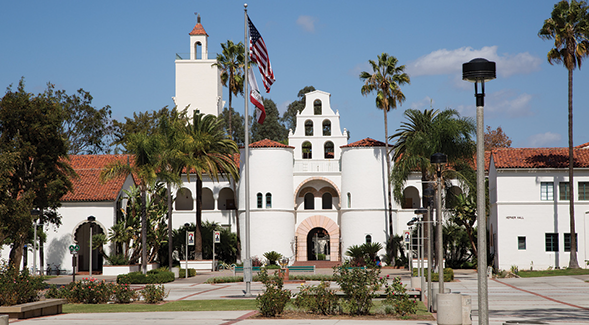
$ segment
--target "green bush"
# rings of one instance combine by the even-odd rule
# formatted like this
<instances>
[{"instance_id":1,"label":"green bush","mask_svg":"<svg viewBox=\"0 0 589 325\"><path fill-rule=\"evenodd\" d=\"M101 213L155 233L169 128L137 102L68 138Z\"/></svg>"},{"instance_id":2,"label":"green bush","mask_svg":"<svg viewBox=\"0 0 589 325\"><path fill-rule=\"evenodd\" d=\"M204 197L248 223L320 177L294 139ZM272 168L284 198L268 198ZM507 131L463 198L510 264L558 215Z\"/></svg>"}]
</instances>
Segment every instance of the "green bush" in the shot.
<instances>
[{"instance_id":1,"label":"green bush","mask_svg":"<svg viewBox=\"0 0 589 325\"><path fill-rule=\"evenodd\" d=\"M147 284L143 290L141 290L141 295L144 299L146 303L148 303L153 304L164 300L168 295L163 285Z\"/></svg>"},{"instance_id":2,"label":"green bush","mask_svg":"<svg viewBox=\"0 0 589 325\"><path fill-rule=\"evenodd\" d=\"M31 276L26 268L20 272L17 268L9 267L5 265L0 266L0 306L7 306L37 301L39 298L39 291L44 288L43 279L38 276Z\"/></svg>"},{"instance_id":3,"label":"green bush","mask_svg":"<svg viewBox=\"0 0 589 325\"><path fill-rule=\"evenodd\" d=\"M414 300L410 300L409 295L405 292L407 292L406 286L401 283L400 277L395 277L391 285L385 282L385 291L386 295L385 304L391 305L392 309L392 313L403 317L409 314L417 314L417 302ZM388 274L386 278L389 278Z\"/></svg>"},{"instance_id":4,"label":"green bush","mask_svg":"<svg viewBox=\"0 0 589 325\"><path fill-rule=\"evenodd\" d=\"M275 251L270 251L263 254L264 258L266 258L267 262L267 265L277 265L277 261L281 259L283 255Z\"/></svg>"},{"instance_id":5,"label":"green bush","mask_svg":"<svg viewBox=\"0 0 589 325\"><path fill-rule=\"evenodd\" d=\"M454 279L454 273L452 268L445 268L444 271L444 282L452 282ZM439 281L439 277L437 272L432 272L432 282L437 282ZM418 269L414 267L412 274L412 276L416 277L418 273ZM424 274L427 278L427 268L424 268Z\"/></svg>"},{"instance_id":6,"label":"green bush","mask_svg":"<svg viewBox=\"0 0 589 325\"><path fill-rule=\"evenodd\" d=\"M130 288L128 284L113 284L114 300L117 303L130 303L130 302L138 299L138 293L134 290Z\"/></svg>"},{"instance_id":7,"label":"green bush","mask_svg":"<svg viewBox=\"0 0 589 325\"><path fill-rule=\"evenodd\" d=\"M344 299L346 304L349 308L351 315L367 315L373 305L372 300L376 297L376 293L382 286L383 280L379 278L380 268L362 268L352 267L348 261L340 266L334 267L334 273L333 275L334 281L338 283L345 295Z\"/></svg>"},{"instance_id":8,"label":"green bush","mask_svg":"<svg viewBox=\"0 0 589 325\"><path fill-rule=\"evenodd\" d=\"M186 269L179 268L179 278L185 278L186 276ZM188 271L188 277L191 277L196 276L196 270L192 268L189 268Z\"/></svg>"},{"instance_id":9,"label":"green bush","mask_svg":"<svg viewBox=\"0 0 589 325\"><path fill-rule=\"evenodd\" d=\"M117 303L129 303L138 298L137 292L130 288L128 284L121 284L109 283L92 278L84 278L84 279L74 282L60 288L55 285L51 285L45 293L45 298L58 298L67 299L68 303L98 304L113 301Z\"/></svg>"},{"instance_id":10,"label":"green bush","mask_svg":"<svg viewBox=\"0 0 589 325\"><path fill-rule=\"evenodd\" d=\"M129 259L123 254L118 254L107 257L107 260L110 265L128 265L129 263Z\"/></svg>"},{"instance_id":11,"label":"green bush","mask_svg":"<svg viewBox=\"0 0 589 325\"><path fill-rule=\"evenodd\" d=\"M226 276L222 277L217 277L209 278L204 282L209 284L214 283L226 283L239 282L243 282L243 276Z\"/></svg>"},{"instance_id":12,"label":"green bush","mask_svg":"<svg viewBox=\"0 0 589 325\"><path fill-rule=\"evenodd\" d=\"M117 276L117 283L128 284L144 284L165 283L174 281L175 279L173 272L157 269L148 271L145 275L141 271L136 272L132 272L127 274L122 274Z\"/></svg>"},{"instance_id":13,"label":"green bush","mask_svg":"<svg viewBox=\"0 0 589 325\"><path fill-rule=\"evenodd\" d=\"M284 310L286 303L290 300L291 294L290 290L283 289L283 279L279 276L277 271L273 276L268 276L268 271L263 267L258 275L260 280L265 285L265 291L256 297L258 308L262 316L267 317L274 317L281 314Z\"/></svg>"},{"instance_id":14,"label":"green bush","mask_svg":"<svg viewBox=\"0 0 589 325\"><path fill-rule=\"evenodd\" d=\"M308 310L313 313L327 315L335 314L339 308L339 300L334 290L331 290L329 282L322 281L318 286L310 286L302 285L299 292L296 296L294 303L295 306L302 309Z\"/></svg>"}]
</instances>

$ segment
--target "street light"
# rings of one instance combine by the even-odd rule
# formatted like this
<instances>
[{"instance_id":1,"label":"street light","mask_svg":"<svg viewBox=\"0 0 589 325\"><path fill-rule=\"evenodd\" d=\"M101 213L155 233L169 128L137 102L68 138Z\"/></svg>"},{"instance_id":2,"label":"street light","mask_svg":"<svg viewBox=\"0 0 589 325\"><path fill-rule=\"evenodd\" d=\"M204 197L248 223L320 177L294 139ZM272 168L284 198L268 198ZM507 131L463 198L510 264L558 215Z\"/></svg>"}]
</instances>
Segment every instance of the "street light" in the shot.
<instances>
[{"instance_id":1,"label":"street light","mask_svg":"<svg viewBox=\"0 0 589 325\"><path fill-rule=\"evenodd\" d=\"M37 275L37 265L36 261L37 247L37 229L39 217L41 213L40 210L35 209L31 211L31 216L36 216L34 224L34 228L33 249L34 253L33 256L33 274Z\"/></svg>"},{"instance_id":2,"label":"street light","mask_svg":"<svg viewBox=\"0 0 589 325\"><path fill-rule=\"evenodd\" d=\"M89 223L89 249L89 275L91 278L92 274L92 247L93 225L96 219L94 216L90 216L86 218Z\"/></svg>"},{"instance_id":3,"label":"street light","mask_svg":"<svg viewBox=\"0 0 589 325\"><path fill-rule=\"evenodd\" d=\"M436 211L437 217L437 257L439 285L439 293L444 294L444 271L443 234L443 224L442 207L441 196L442 186L441 175L441 171L443 167L447 162L447 156L442 153L434 153L430 158L430 163L436 166L437 174L437 181L436 179L437 187Z\"/></svg>"},{"instance_id":4,"label":"street light","mask_svg":"<svg viewBox=\"0 0 589 325\"><path fill-rule=\"evenodd\" d=\"M189 223L185 223L184 225L186 230L185 229L186 237L185 241L186 245L186 254L185 259L186 257L185 266L185 278L188 278L188 228L190 225Z\"/></svg>"},{"instance_id":5,"label":"street light","mask_svg":"<svg viewBox=\"0 0 589 325\"><path fill-rule=\"evenodd\" d=\"M463 80L474 82L475 88L476 105L477 129L476 133L477 137L477 220L478 230L477 234L478 240L477 244L478 256L478 298L479 324L486 325L489 323L488 312L488 291L486 274L487 274L486 223L484 173L485 162L484 157L484 99L485 95L484 90L485 81L496 79L496 63L482 58L476 58L462 65L463 69ZM478 85L481 84L481 92L479 93Z\"/></svg>"},{"instance_id":6,"label":"street light","mask_svg":"<svg viewBox=\"0 0 589 325\"><path fill-rule=\"evenodd\" d=\"M428 242L427 248L428 268L427 283L428 281L427 290L428 306L428 310L431 311L430 305L431 307L433 301L431 297L432 290L431 285L431 280L432 258L432 245L431 238L432 230L431 225L435 222L431 220L430 206L429 205L427 209L421 208L414 211L415 214L422 215L426 215L426 221L422 221L422 223L427 223L427 235L428 233L427 240L427 244Z\"/></svg>"}]
</instances>

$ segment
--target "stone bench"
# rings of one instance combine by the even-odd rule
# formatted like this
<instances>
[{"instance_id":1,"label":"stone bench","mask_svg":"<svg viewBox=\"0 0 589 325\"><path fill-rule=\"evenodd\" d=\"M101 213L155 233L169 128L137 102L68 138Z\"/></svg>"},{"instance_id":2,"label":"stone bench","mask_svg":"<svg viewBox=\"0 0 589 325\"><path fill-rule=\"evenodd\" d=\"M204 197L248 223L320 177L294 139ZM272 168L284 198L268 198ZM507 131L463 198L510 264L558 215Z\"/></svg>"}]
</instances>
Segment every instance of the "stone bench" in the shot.
<instances>
[{"instance_id":1,"label":"stone bench","mask_svg":"<svg viewBox=\"0 0 589 325\"><path fill-rule=\"evenodd\" d=\"M10 306L6 306L0 307L0 314L7 314L10 319L22 319L49 315L60 314L62 313L62 305L67 303L67 299L47 299L34 302Z\"/></svg>"}]
</instances>

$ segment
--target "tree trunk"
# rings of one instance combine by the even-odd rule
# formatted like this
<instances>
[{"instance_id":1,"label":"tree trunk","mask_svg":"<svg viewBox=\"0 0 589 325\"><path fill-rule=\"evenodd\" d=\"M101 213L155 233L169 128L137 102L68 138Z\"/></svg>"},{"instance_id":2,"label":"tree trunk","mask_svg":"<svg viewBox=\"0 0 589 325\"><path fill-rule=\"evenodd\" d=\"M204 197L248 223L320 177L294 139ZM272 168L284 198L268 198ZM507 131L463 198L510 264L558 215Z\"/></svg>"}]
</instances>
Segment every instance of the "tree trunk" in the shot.
<instances>
[{"instance_id":1,"label":"tree trunk","mask_svg":"<svg viewBox=\"0 0 589 325\"><path fill-rule=\"evenodd\" d=\"M23 257L24 243L25 243L24 236L20 235L22 236L14 236L16 237L9 254L9 266L17 268L18 270L21 263Z\"/></svg>"},{"instance_id":2,"label":"tree trunk","mask_svg":"<svg viewBox=\"0 0 589 325\"><path fill-rule=\"evenodd\" d=\"M228 114L229 119L228 128L228 133L230 137L231 140L233 140L232 125L232 93L230 88L229 90L229 105Z\"/></svg>"},{"instance_id":3,"label":"tree trunk","mask_svg":"<svg viewBox=\"0 0 589 325\"><path fill-rule=\"evenodd\" d=\"M197 199L196 216L195 241L195 260L203 260L203 252L202 229L202 180L197 177L196 184L196 201Z\"/></svg>"},{"instance_id":4,"label":"tree trunk","mask_svg":"<svg viewBox=\"0 0 589 325\"><path fill-rule=\"evenodd\" d=\"M568 79L568 134L569 142L568 140L569 150L569 187L570 199L569 203L570 223L570 245L571 243L569 268L579 268L577 257L577 243L575 225L574 202L574 188L573 175L574 167L573 144L573 70L569 68Z\"/></svg>"},{"instance_id":5,"label":"tree trunk","mask_svg":"<svg viewBox=\"0 0 589 325\"><path fill-rule=\"evenodd\" d=\"M146 271L147 265L147 242L146 244L147 236L147 226L146 203L146 191L144 188L141 192L141 198L142 202L141 209L141 228L142 246L141 251L142 249L142 256L141 260L142 268L142 273L146 275L147 269Z\"/></svg>"},{"instance_id":6,"label":"tree trunk","mask_svg":"<svg viewBox=\"0 0 589 325\"><path fill-rule=\"evenodd\" d=\"M395 260L396 256L393 256L393 249L394 245L393 242L394 238L393 227L391 192L390 171L389 147L388 144L388 131L387 112L387 108L383 108L384 113L385 135L385 154L386 166L387 170L386 172L387 194L387 208L389 227L389 251L388 253L391 258L391 265L395 267Z\"/></svg>"},{"instance_id":7,"label":"tree trunk","mask_svg":"<svg viewBox=\"0 0 589 325\"><path fill-rule=\"evenodd\" d=\"M168 222L168 260L169 258L168 265L169 269L171 272L173 265L173 237L172 210L172 202L171 185L168 181L167 186L167 190Z\"/></svg>"}]
</instances>

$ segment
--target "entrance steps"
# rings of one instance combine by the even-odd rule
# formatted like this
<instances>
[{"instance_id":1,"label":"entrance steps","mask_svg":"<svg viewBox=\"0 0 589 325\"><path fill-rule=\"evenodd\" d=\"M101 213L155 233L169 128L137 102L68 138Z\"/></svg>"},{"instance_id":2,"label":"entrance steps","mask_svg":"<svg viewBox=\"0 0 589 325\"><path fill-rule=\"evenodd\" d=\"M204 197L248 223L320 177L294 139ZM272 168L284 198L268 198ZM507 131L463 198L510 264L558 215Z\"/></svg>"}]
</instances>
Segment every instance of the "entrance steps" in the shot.
<instances>
[{"instance_id":1,"label":"entrance steps","mask_svg":"<svg viewBox=\"0 0 589 325\"><path fill-rule=\"evenodd\" d=\"M293 265L294 266L310 266L314 265L316 269L317 268L332 268L332 267L341 265L341 261L295 261Z\"/></svg>"}]
</instances>

